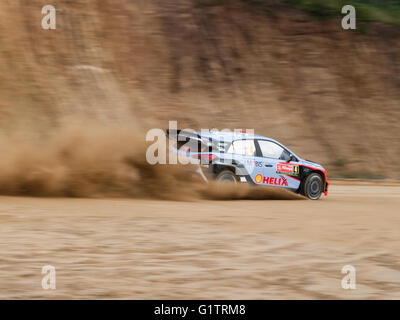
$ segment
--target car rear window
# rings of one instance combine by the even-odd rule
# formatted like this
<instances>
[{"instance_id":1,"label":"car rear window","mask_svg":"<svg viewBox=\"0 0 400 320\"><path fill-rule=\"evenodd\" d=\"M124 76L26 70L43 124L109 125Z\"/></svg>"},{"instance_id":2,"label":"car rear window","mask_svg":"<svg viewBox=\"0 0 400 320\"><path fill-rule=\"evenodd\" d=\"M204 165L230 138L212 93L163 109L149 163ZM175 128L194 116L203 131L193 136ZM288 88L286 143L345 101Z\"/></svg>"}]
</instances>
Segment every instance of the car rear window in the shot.
<instances>
[{"instance_id":1,"label":"car rear window","mask_svg":"<svg viewBox=\"0 0 400 320\"><path fill-rule=\"evenodd\" d=\"M254 156L255 154L255 145L254 140L237 140L232 143L228 150L228 153L232 153L242 155Z\"/></svg>"}]
</instances>

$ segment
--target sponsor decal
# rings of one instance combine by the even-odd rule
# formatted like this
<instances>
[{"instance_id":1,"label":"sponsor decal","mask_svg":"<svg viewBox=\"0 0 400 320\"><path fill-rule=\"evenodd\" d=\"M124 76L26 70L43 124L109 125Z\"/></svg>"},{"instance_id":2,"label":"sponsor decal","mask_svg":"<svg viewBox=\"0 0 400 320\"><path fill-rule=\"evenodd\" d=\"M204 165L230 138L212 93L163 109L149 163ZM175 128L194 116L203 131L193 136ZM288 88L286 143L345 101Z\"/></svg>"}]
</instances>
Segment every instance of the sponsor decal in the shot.
<instances>
[{"instance_id":1,"label":"sponsor decal","mask_svg":"<svg viewBox=\"0 0 400 320\"><path fill-rule=\"evenodd\" d=\"M263 165L263 163L258 161L250 160L245 160L242 162L246 165L254 167L259 167L260 169Z\"/></svg>"},{"instance_id":2,"label":"sponsor decal","mask_svg":"<svg viewBox=\"0 0 400 320\"><path fill-rule=\"evenodd\" d=\"M261 183L269 185L284 186L288 186L287 179L286 179L283 177L276 178L272 177L265 177L260 174L259 174L255 176L255 179L256 183Z\"/></svg>"},{"instance_id":3,"label":"sponsor decal","mask_svg":"<svg viewBox=\"0 0 400 320\"><path fill-rule=\"evenodd\" d=\"M243 161L244 164L250 166L254 167L256 164L257 163L253 160L247 160L247 159Z\"/></svg>"},{"instance_id":4,"label":"sponsor decal","mask_svg":"<svg viewBox=\"0 0 400 320\"><path fill-rule=\"evenodd\" d=\"M290 164L278 163L277 166L276 171L278 174L297 175L299 174L299 166Z\"/></svg>"}]
</instances>

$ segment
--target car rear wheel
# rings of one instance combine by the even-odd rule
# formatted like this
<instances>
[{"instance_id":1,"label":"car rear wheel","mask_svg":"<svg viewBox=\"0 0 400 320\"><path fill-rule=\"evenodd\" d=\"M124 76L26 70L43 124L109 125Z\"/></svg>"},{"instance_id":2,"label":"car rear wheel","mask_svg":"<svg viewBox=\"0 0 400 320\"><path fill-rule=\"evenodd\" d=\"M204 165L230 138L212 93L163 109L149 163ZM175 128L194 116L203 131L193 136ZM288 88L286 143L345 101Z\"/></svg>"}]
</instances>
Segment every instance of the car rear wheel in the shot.
<instances>
[{"instance_id":1,"label":"car rear wheel","mask_svg":"<svg viewBox=\"0 0 400 320\"><path fill-rule=\"evenodd\" d=\"M312 200L318 200L320 197L323 191L323 181L322 177L318 174L317 173L313 173L308 176L304 182L303 187L302 194Z\"/></svg>"},{"instance_id":2,"label":"car rear wheel","mask_svg":"<svg viewBox=\"0 0 400 320\"><path fill-rule=\"evenodd\" d=\"M222 182L228 182L237 183L238 181L237 177L232 171L228 170L223 170L217 175L216 180Z\"/></svg>"}]
</instances>

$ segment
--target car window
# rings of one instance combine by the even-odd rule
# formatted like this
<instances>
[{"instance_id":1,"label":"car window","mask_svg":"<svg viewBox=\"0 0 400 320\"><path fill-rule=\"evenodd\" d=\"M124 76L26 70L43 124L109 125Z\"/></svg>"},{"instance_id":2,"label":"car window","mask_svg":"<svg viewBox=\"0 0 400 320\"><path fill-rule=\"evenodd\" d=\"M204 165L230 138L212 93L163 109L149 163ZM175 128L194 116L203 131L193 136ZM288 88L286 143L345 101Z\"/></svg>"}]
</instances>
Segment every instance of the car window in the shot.
<instances>
[{"instance_id":1,"label":"car window","mask_svg":"<svg viewBox=\"0 0 400 320\"><path fill-rule=\"evenodd\" d=\"M255 154L255 147L254 140L237 140L232 143L228 150L228 153L231 153L243 155L254 156Z\"/></svg>"},{"instance_id":2,"label":"car window","mask_svg":"<svg viewBox=\"0 0 400 320\"><path fill-rule=\"evenodd\" d=\"M289 160L290 157L289 152L277 144L273 142L265 140L258 140L259 145L261 150L262 156L265 157L276 159L285 160Z\"/></svg>"}]
</instances>

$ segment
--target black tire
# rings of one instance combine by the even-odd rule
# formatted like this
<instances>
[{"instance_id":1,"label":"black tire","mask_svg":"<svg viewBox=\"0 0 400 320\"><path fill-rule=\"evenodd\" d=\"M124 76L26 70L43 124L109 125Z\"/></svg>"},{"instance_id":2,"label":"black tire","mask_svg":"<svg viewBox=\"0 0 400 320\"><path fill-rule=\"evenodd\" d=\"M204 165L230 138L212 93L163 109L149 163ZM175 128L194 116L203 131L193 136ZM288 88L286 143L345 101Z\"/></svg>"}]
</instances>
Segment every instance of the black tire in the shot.
<instances>
[{"instance_id":1,"label":"black tire","mask_svg":"<svg viewBox=\"0 0 400 320\"><path fill-rule=\"evenodd\" d=\"M302 191L301 193L308 198L312 200L318 200L320 197L323 191L323 180L321 176L317 173L312 173L306 178L303 184Z\"/></svg>"},{"instance_id":2,"label":"black tire","mask_svg":"<svg viewBox=\"0 0 400 320\"><path fill-rule=\"evenodd\" d=\"M238 182L238 178L237 177L232 171L228 170L223 170L216 176L216 180L220 182L232 182L236 184Z\"/></svg>"}]
</instances>

